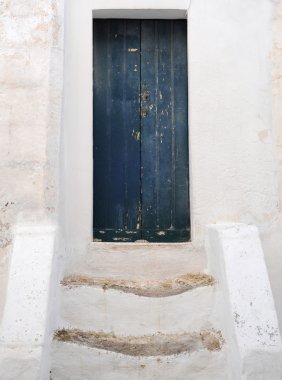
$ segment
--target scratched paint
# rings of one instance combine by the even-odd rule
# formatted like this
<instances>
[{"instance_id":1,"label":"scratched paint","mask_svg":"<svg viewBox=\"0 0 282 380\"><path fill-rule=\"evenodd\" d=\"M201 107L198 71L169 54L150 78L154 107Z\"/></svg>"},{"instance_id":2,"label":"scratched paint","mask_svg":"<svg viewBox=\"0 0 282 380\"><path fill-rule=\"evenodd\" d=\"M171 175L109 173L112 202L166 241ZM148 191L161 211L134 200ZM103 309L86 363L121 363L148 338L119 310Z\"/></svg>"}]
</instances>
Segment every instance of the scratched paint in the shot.
<instances>
[{"instance_id":1,"label":"scratched paint","mask_svg":"<svg viewBox=\"0 0 282 380\"><path fill-rule=\"evenodd\" d=\"M183 19L178 21L162 20L144 20L141 26L141 33L142 37L141 44L141 83L142 93L150 93L150 100L141 99L141 107L146 117L141 117L141 141L145 141L141 146L141 159L143 168L142 219L143 237L150 241L184 241L189 239L189 208L188 201L189 197L188 190L188 127L187 98L187 54L186 23Z\"/></svg>"},{"instance_id":2,"label":"scratched paint","mask_svg":"<svg viewBox=\"0 0 282 380\"><path fill-rule=\"evenodd\" d=\"M187 89L186 24L183 20L96 20L96 31L94 27L94 237L106 241L128 241L144 239L150 241L187 241L189 237L188 174Z\"/></svg>"},{"instance_id":3,"label":"scratched paint","mask_svg":"<svg viewBox=\"0 0 282 380\"><path fill-rule=\"evenodd\" d=\"M138 230L140 194L140 107L139 98L140 88L139 84L140 80L139 70L140 56L135 54L140 43L140 24L134 20L94 20L93 29L94 53L94 110L93 114L94 126L94 237L106 241L131 241L141 238Z\"/></svg>"}]
</instances>

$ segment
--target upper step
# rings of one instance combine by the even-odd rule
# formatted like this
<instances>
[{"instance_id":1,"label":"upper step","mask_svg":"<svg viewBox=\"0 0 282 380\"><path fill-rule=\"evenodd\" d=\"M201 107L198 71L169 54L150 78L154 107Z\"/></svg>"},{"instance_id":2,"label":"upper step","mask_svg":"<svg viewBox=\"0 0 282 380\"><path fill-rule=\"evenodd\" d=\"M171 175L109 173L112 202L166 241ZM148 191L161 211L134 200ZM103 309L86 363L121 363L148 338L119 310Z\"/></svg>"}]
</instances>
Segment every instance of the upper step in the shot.
<instances>
[{"instance_id":1,"label":"upper step","mask_svg":"<svg viewBox=\"0 0 282 380\"><path fill-rule=\"evenodd\" d=\"M212 276L205 274L185 274L172 279L152 280L126 280L111 278L105 278L76 275L71 275L65 278L61 283L64 286L71 288L81 286L91 286L103 288L104 290L111 289L119 290L125 293L130 293L141 296L148 297L166 297L183 293L190 290L200 287L209 286L214 284L214 279Z\"/></svg>"},{"instance_id":2,"label":"upper step","mask_svg":"<svg viewBox=\"0 0 282 380\"><path fill-rule=\"evenodd\" d=\"M80 258L75 264L73 268L70 268L68 274L74 273L98 277L105 277L125 279L155 279L153 280L171 278L188 273L203 273L207 266L206 256L202 247L196 247L191 243L169 243L165 244L151 243L142 243L138 242L132 243L109 243L95 242L90 244L88 251L85 256Z\"/></svg>"}]
</instances>

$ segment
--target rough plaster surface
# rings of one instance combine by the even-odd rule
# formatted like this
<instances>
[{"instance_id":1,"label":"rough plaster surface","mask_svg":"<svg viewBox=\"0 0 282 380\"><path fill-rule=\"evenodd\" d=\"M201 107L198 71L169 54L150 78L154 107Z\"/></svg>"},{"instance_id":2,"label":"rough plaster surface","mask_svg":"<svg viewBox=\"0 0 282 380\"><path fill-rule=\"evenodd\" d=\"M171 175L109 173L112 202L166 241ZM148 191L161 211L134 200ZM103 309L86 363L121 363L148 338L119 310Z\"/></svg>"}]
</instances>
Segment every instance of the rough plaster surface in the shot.
<instances>
[{"instance_id":1,"label":"rough plaster surface","mask_svg":"<svg viewBox=\"0 0 282 380\"><path fill-rule=\"evenodd\" d=\"M66 122L63 142L64 158L62 167L64 174L63 190L65 203L66 231L70 261L68 273L73 272L86 252L87 245L91 239L92 207L92 174L91 117L92 97L91 79L92 71L91 40L91 18L88 13L93 10L99 12L104 9L114 17L114 10L119 10L119 15L125 10L141 8L147 9L143 16L155 8L155 16L162 17L161 12L157 13L156 9L186 9L188 20L189 106L190 168L192 238L194 242L203 243L206 223L229 222L253 223L259 227L279 315L282 322L282 301L281 292L282 282L279 269L282 265L281 178L281 98L281 38L282 34L281 1L262 0L258 2L251 0L214 1L200 0L189 2L153 1L141 0L137 3L129 0L119 1L84 1L70 0L66 9L66 45L65 78L67 82L65 89L65 109L64 118ZM84 125L83 130L76 125Z\"/></svg>"},{"instance_id":2,"label":"rough plaster surface","mask_svg":"<svg viewBox=\"0 0 282 380\"><path fill-rule=\"evenodd\" d=\"M53 217L57 202L58 184L57 178L58 172L58 145L60 133L61 104L62 100L62 21L62 1L58 0L2 0L0 4L0 169L1 177L0 210L0 319L2 313L12 239L13 239L12 227L22 214L22 219L29 218L35 213L40 213L42 218Z\"/></svg>"},{"instance_id":3,"label":"rough plaster surface","mask_svg":"<svg viewBox=\"0 0 282 380\"><path fill-rule=\"evenodd\" d=\"M233 0L227 3L222 0L211 1L205 0L192 1L188 11L189 121L190 149L192 239L203 241L206 224L220 221L251 222L262 227L272 222L278 216L277 199L275 145L271 131L272 125L272 100L271 61L273 17L274 2L270 0L262 0L254 6L253 0L243 1ZM121 2L112 1L105 5L98 1L88 0L82 3L76 0L70 0L66 10L66 51L68 59L65 68L67 83L64 101L71 106L65 109L65 128L68 132L64 139L65 153L65 168L67 176L65 185L66 197L67 229L72 247L73 259L84 250L86 245L91 238L92 204L92 178L88 171L92 173L92 120L91 116L92 98L91 77L92 73L91 38L91 18L89 14L91 9L127 9L136 8L136 2L130 1ZM172 2L168 1L162 3L152 1L149 8L173 8ZM137 6L147 9L148 2L139 1ZM86 127L82 130L76 127L81 123ZM76 240L78 235L84 238L84 242ZM77 152L76 156L71 155L73 151ZM74 200L80 199L79 205ZM189 6L183 2L182 7Z\"/></svg>"},{"instance_id":4,"label":"rough plaster surface","mask_svg":"<svg viewBox=\"0 0 282 380\"><path fill-rule=\"evenodd\" d=\"M191 2L188 17L189 74L190 141L192 173L191 189L192 193L192 213L194 221L194 236L203 234L206 224L228 221L253 223L262 226L271 223L277 216L277 191L275 179L276 166L274 158L274 146L271 130L271 50L273 1L263 0L258 2L233 0L228 3L222 0L212 1L200 0Z\"/></svg>"},{"instance_id":5,"label":"rough plaster surface","mask_svg":"<svg viewBox=\"0 0 282 380\"><path fill-rule=\"evenodd\" d=\"M54 342L53 347L53 362L51 375L53 380L93 380L93 377L102 380L122 380L126 379L139 380L166 379L164 380L181 380L185 379L194 380L205 380L209 379L226 380L230 380L226 367L226 351L224 345L222 351L211 352L203 350L189 354L181 354L173 356L157 357L132 357L78 345L68 343Z\"/></svg>"},{"instance_id":6,"label":"rough plaster surface","mask_svg":"<svg viewBox=\"0 0 282 380\"><path fill-rule=\"evenodd\" d=\"M262 242L266 257L266 262L268 267L270 279L280 324L280 331L282 331L282 299L281 295L282 283L281 269L282 265L282 109L281 105L282 99L282 0L277 0L273 12L273 31L272 52L271 56L272 64L272 127L270 131L270 136L274 141L276 150L274 157L274 161L276 168L274 175L275 185L278 191L277 206L279 213L261 232ZM264 143L270 143L270 139L266 139Z\"/></svg>"},{"instance_id":7,"label":"rough plaster surface","mask_svg":"<svg viewBox=\"0 0 282 380\"><path fill-rule=\"evenodd\" d=\"M90 242L92 217L90 204L92 198L91 163L91 71L91 15L85 14L85 7L92 3L98 9L110 9L159 8L188 10L190 166L191 180L191 211L193 240L203 244L205 224L222 221L237 222L250 222L259 226L277 309L282 327L281 267L282 263L282 206L281 130L282 76L282 1L222 0L173 1L147 0L134 1L98 0L76 1L77 10L70 9L75 0L69 1L64 20L62 11L64 0L2 0L0 4L0 155L1 180L0 203L0 319L3 311L9 262L13 237L12 228L17 218L25 220L38 213L38 221L47 216L54 218L58 211L59 169L61 181L60 222L68 242L69 268L74 268L80 262L82 274L95 267L101 276L111 272L117 277L125 276L115 265L114 253L110 252L108 260L103 265L104 255L99 253L89 257L84 249ZM184 261L185 270L199 272L206 268L205 259L198 255L185 256L181 254L171 267L166 266L168 274L175 273ZM66 85L72 83L74 87L65 86L65 115L75 122L64 124L61 142L61 120L63 49L63 21L67 24L64 76ZM152 278L160 271L151 269L148 261L139 250L140 260L135 255L129 266L129 278L134 278L139 269L146 279L146 269ZM58 166L59 144L64 158ZM161 258L161 251L153 261L157 268ZM68 95L73 89L78 98L70 99ZM164 261L169 261L169 255L165 252ZM67 114L78 110L83 114ZM123 253L124 263L129 254ZM79 54L71 49L79 47ZM93 266L95 260L100 264Z\"/></svg>"},{"instance_id":8,"label":"rough plaster surface","mask_svg":"<svg viewBox=\"0 0 282 380\"><path fill-rule=\"evenodd\" d=\"M238 224L220 225L208 226L207 246L211 271L217 278L221 289L224 300L222 312L227 342L229 348L234 379L268 379L277 380L281 379L282 368L281 364L282 350L281 338L279 330L277 317L263 252L257 228L250 225Z\"/></svg>"},{"instance_id":9,"label":"rough plaster surface","mask_svg":"<svg viewBox=\"0 0 282 380\"><path fill-rule=\"evenodd\" d=\"M89 276L94 276L98 278L108 277L113 279L130 280L156 280L176 277L188 273L196 274L204 272L207 266L206 256L203 249L190 243L166 244L130 243L125 244L123 243L90 243L86 254L80 256L76 266L72 266L68 268L67 274L70 275L74 273Z\"/></svg>"},{"instance_id":10,"label":"rough plaster surface","mask_svg":"<svg viewBox=\"0 0 282 380\"><path fill-rule=\"evenodd\" d=\"M38 346L28 347L29 348L20 346L16 347L8 347L2 345L0 348L1 361L0 368L0 373L1 379L6 380L13 380L17 379L26 380L49 380L49 376L42 376L41 364L39 359L42 354L42 348Z\"/></svg>"},{"instance_id":11,"label":"rough plaster surface","mask_svg":"<svg viewBox=\"0 0 282 380\"><path fill-rule=\"evenodd\" d=\"M54 275L55 259L55 228L51 226L34 226L18 225L16 229L9 272L6 299L0 331L0 379L12 379L14 375L23 373L24 378L31 380L45 379L48 373L50 330L50 304L55 303L51 296L52 281L59 281Z\"/></svg>"},{"instance_id":12,"label":"rough plaster surface","mask_svg":"<svg viewBox=\"0 0 282 380\"><path fill-rule=\"evenodd\" d=\"M272 69L273 81L273 131L276 138L276 144L278 153L280 168L281 169L282 159L282 129L281 125L282 117L282 112L280 104L282 97L282 75L281 77L282 69L282 0L276 2L276 6L274 11L273 28L273 46L272 53L273 71ZM282 183L279 181L279 192L281 198L282 194ZM282 200L280 197L279 207L280 207L280 212L282 212ZM281 170L279 175L280 181L282 176Z\"/></svg>"},{"instance_id":13,"label":"rough plaster surface","mask_svg":"<svg viewBox=\"0 0 282 380\"><path fill-rule=\"evenodd\" d=\"M152 298L136 296L136 295L113 290L104 291L103 289L82 286L73 288L61 287L61 309L60 313L61 319L58 323L58 328L68 328L72 327L84 330L92 330L108 332L112 332L122 335L135 335L154 334L159 331L166 333L176 333L188 331L196 331L200 329L220 329L221 325L218 322L217 310L214 309L215 302L217 294L213 287L198 288L185 293L174 296L162 298Z\"/></svg>"}]
</instances>

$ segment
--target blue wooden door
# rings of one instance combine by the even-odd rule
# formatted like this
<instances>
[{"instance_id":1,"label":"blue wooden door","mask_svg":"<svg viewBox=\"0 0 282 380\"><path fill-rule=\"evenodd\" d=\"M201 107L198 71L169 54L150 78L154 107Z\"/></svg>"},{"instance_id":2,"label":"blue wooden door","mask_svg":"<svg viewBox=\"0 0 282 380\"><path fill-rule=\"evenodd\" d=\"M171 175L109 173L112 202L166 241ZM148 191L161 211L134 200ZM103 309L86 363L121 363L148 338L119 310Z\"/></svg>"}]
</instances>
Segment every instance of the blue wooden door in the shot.
<instances>
[{"instance_id":1,"label":"blue wooden door","mask_svg":"<svg viewBox=\"0 0 282 380\"><path fill-rule=\"evenodd\" d=\"M94 239L105 241L132 241L143 239L154 242L168 242L187 241L190 237L188 169L187 52L186 20L131 20L109 19L93 21L93 80L94 190Z\"/></svg>"}]
</instances>

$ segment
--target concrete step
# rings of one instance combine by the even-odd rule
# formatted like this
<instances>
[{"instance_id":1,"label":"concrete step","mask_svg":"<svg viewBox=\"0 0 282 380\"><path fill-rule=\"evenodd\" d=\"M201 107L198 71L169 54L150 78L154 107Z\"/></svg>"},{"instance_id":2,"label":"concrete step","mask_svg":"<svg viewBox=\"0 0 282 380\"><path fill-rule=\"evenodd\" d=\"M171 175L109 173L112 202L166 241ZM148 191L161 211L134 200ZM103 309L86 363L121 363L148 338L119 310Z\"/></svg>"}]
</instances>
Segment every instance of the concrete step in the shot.
<instances>
[{"instance_id":1,"label":"concrete step","mask_svg":"<svg viewBox=\"0 0 282 380\"><path fill-rule=\"evenodd\" d=\"M199 332L175 334L168 334L158 333L153 335L133 336L118 336L112 333L99 332L95 331L85 331L77 329L59 329L54 334L54 340L62 342L84 345L92 348L96 348L132 356L167 356L179 354L185 352L191 353L199 350L218 351L222 348L224 341L221 332L213 330L202 330Z\"/></svg>"},{"instance_id":2,"label":"concrete step","mask_svg":"<svg viewBox=\"0 0 282 380\"><path fill-rule=\"evenodd\" d=\"M118 243L93 243L84 258L75 265L75 271L68 271L68 276L61 282L61 301L60 318L52 352L52 380L123 380L127 379L136 380L205 380L209 378L219 380L228 379L226 368L226 348L221 335L217 307L219 296L215 280L205 273L206 259L203 251L185 243L178 244Z\"/></svg>"},{"instance_id":3,"label":"concrete step","mask_svg":"<svg viewBox=\"0 0 282 380\"><path fill-rule=\"evenodd\" d=\"M213 331L208 331L197 333L187 333L180 335L169 335L159 334L155 336L145 336L137 338L129 336L119 337L109 334L90 332L85 332L77 330L64 330L57 332L52 351L52 369L50 379L55 380L123 380L127 379L134 380L204 380L211 379L224 380L228 379L226 367L226 349L220 333Z\"/></svg>"},{"instance_id":4,"label":"concrete step","mask_svg":"<svg viewBox=\"0 0 282 380\"><path fill-rule=\"evenodd\" d=\"M74 262L73 266L68 269L66 275L74 273L98 277L107 277L125 279L157 279L172 278L185 273L203 273L207 266L206 256L203 247L197 247L189 243L158 244L154 243L99 243L91 243L87 252L84 257L80 258L78 262Z\"/></svg>"},{"instance_id":5,"label":"concrete step","mask_svg":"<svg viewBox=\"0 0 282 380\"><path fill-rule=\"evenodd\" d=\"M199 287L210 286L214 284L214 279L212 276L205 274L186 274L170 279L148 280L125 280L113 278L105 278L89 276L75 275L71 275L63 279L61 283L64 286L70 288L82 286L95 287L103 288L104 290L111 289L119 290L126 293L130 293L141 296L150 297L165 297L179 294Z\"/></svg>"},{"instance_id":6,"label":"concrete step","mask_svg":"<svg viewBox=\"0 0 282 380\"><path fill-rule=\"evenodd\" d=\"M77 328L83 330L91 330L109 332L122 335L134 335L154 334L158 332L167 333L176 333L188 331L195 331L200 329L219 328L214 308L217 291L213 285L214 281L212 277L204 274L193 275L180 276L173 279L148 281L107 279L92 277L70 276L63 281L61 288L61 304L59 328Z\"/></svg>"}]
</instances>

